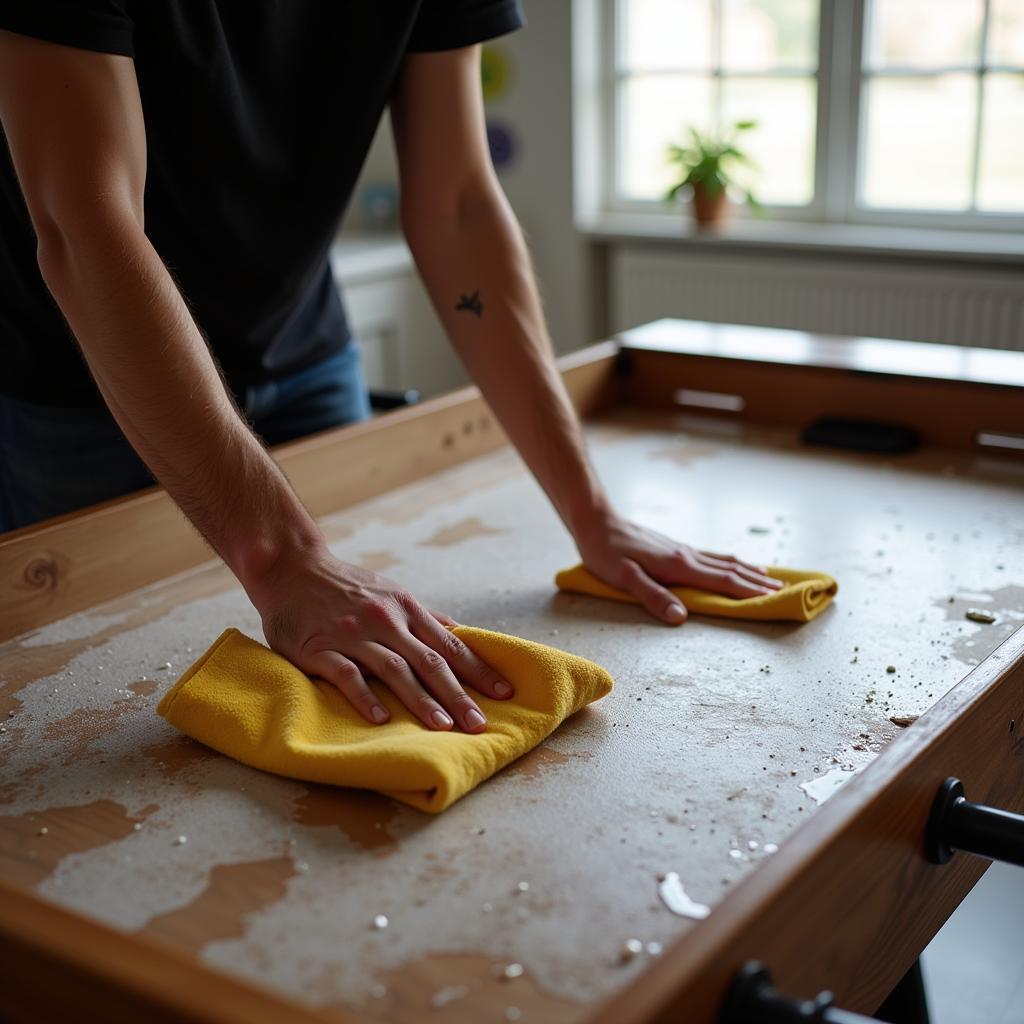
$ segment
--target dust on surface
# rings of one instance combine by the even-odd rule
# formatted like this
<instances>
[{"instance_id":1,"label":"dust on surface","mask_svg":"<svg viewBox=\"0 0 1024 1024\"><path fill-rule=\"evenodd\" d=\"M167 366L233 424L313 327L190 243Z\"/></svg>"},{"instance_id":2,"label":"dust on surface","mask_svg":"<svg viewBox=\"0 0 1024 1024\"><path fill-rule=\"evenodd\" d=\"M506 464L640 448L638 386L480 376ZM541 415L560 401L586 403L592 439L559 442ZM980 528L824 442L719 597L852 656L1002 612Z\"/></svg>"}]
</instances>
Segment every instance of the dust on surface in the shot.
<instances>
[{"instance_id":1,"label":"dust on surface","mask_svg":"<svg viewBox=\"0 0 1024 1024\"><path fill-rule=\"evenodd\" d=\"M688 466L700 459L712 457L721 451L721 446L712 444L696 442L677 444L652 452L649 457L655 460L669 461L679 466Z\"/></svg>"},{"instance_id":2,"label":"dust on surface","mask_svg":"<svg viewBox=\"0 0 1024 1024\"><path fill-rule=\"evenodd\" d=\"M511 775L533 780L541 774L575 760L590 760L592 756L589 752L579 752L572 754L563 753L547 745L543 744L534 748L510 764L501 773L505 776Z\"/></svg>"},{"instance_id":3,"label":"dust on surface","mask_svg":"<svg viewBox=\"0 0 1024 1024\"><path fill-rule=\"evenodd\" d=\"M26 643L35 633L0 644L0 719L6 718L11 711L20 712L23 704L17 694L35 680L53 675L65 669L75 657L106 643L119 635L161 618L186 603L218 594L237 586L237 581L222 563L212 563L194 572L186 574L142 595L136 591L91 609L92 613L104 616L120 616L117 621L104 623L94 634L43 645L34 645Z\"/></svg>"},{"instance_id":4,"label":"dust on surface","mask_svg":"<svg viewBox=\"0 0 1024 1024\"><path fill-rule=\"evenodd\" d=\"M241 938L246 933L246 917L277 902L286 895L288 881L298 873L291 857L283 856L261 860L213 866L203 891L186 905L153 917L137 933L171 944L187 952L198 953L208 943L219 940Z\"/></svg>"},{"instance_id":5,"label":"dust on surface","mask_svg":"<svg viewBox=\"0 0 1024 1024\"><path fill-rule=\"evenodd\" d=\"M400 812L399 806L392 800L378 794L360 790L345 789L325 785L309 784L307 791L294 800L291 818L298 824L313 827L337 827L360 849L373 852L374 856L386 856L396 848L397 840L388 832L388 825Z\"/></svg>"},{"instance_id":6,"label":"dust on surface","mask_svg":"<svg viewBox=\"0 0 1024 1024\"><path fill-rule=\"evenodd\" d=\"M453 467L456 473L464 473L464 479L447 477L443 487L420 482L412 485L399 494L378 499L383 506L378 520L388 526L404 526L414 521L427 511L450 503L524 475L525 471L517 459L508 451L495 453L482 463L474 462L471 471L466 467Z\"/></svg>"},{"instance_id":7,"label":"dust on surface","mask_svg":"<svg viewBox=\"0 0 1024 1024\"><path fill-rule=\"evenodd\" d=\"M1024 586L1010 584L1000 588L975 591L961 587L954 593L933 599L932 604L944 611L947 621L958 623L963 629L950 637L949 654L958 661L971 666L977 665L1024 624ZM993 613L996 620L993 624L978 624L966 619L966 612L974 607Z\"/></svg>"},{"instance_id":8,"label":"dust on surface","mask_svg":"<svg viewBox=\"0 0 1024 1024\"><path fill-rule=\"evenodd\" d=\"M419 546L450 547L472 538L482 536L497 535L507 531L488 526L475 517L469 517L450 526L439 529L431 537L419 542Z\"/></svg>"},{"instance_id":9,"label":"dust on surface","mask_svg":"<svg viewBox=\"0 0 1024 1024\"><path fill-rule=\"evenodd\" d=\"M60 744L62 764L69 765L75 764L86 754L93 743L112 731L123 716L145 709L132 698L124 698L107 707L95 708L78 708L46 726L43 733L44 739Z\"/></svg>"},{"instance_id":10,"label":"dust on surface","mask_svg":"<svg viewBox=\"0 0 1024 1024\"><path fill-rule=\"evenodd\" d=\"M543 990L527 970L513 979L507 979L503 972L509 963L474 954L431 954L377 974L369 996L356 1007L363 1016L400 1024L418 1024L427 1018L437 1023L520 1019L531 1024L571 1024L585 1015L586 1006L553 995ZM314 982L312 996L330 986L329 973L318 983ZM519 1017L505 1015L511 1006L520 1011ZM351 1005L334 1003L336 1009L353 1009Z\"/></svg>"},{"instance_id":11,"label":"dust on surface","mask_svg":"<svg viewBox=\"0 0 1024 1024\"><path fill-rule=\"evenodd\" d=\"M172 780L220 757L214 750L184 735L179 735L165 741L147 746L142 751L145 757L154 762L164 777Z\"/></svg>"},{"instance_id":12,"label":"dust on surface","mask_svg":"<svg viewBox=\"0 0 1024 1024\"><path fill-rule=\"evenodd\" d=\"M129 815L125 807L110 800L98 800L86 805L45 808L15 815L0 816L0 877L26 888L35 887L53 873L65 857L98 848L120 840L131 834L135 824L140 824L158 808L153 804L133 816Z\"/></svg>"},{"instance_id":13,"label":"dust on surface","mask_svg":"<svg viewBox=\"0 0 1024 1024\"><path fill-rule=\"evenodd\" d=\"M364 552L359 558L356 564L365 569L375 572L382 572L396 565L401 564L401 559L388 550Z\"/></svg>"}]
</instances>

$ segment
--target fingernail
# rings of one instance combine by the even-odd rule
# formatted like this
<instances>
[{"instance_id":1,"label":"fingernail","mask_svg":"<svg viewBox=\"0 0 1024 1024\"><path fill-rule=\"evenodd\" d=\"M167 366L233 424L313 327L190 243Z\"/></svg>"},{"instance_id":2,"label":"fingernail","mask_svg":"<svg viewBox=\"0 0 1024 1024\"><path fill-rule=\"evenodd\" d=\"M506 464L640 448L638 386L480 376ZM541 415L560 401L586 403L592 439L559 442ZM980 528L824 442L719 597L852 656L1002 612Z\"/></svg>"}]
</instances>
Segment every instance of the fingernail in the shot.
<instances>
[{"instance_id":1,"label":"fingernail","mask_svg":"<svg viewBox=\"0 0 1024 1024\"><path fill-rule=\"evenodd\" d=\"M389 716L385 708L380 705L376 705L371 710L371 716L376 724L381 724L387 721Z\"/></svg>"},{"instance_id":2,"label":"fingernail","mask_svg":"<svg viewBox=\"0 0 1024 1024\"><path fill-rule=\"evenodd\" d=\"M682 622L685 618L685 610L680 604L672 604L668 606L666 614L668 619L675 622Z\"/></svg>"},{"instance_id":3,"label":"fingernail","mask_svg":"<svg viewBox=\"0 0 1024 1024\"><path fill-rule=\"evenodd\" d=\"M484 717L477 709L471 709L464 715L466 726L470 728L479 728L487 723Z\"/></svg>"},{"instance_id":4,"label":"fingernail","mask_svg":"<svg viewBox=\"0 0 1024 1024\"><path fill-rule=\"evenodd\" d=\"M445 728L450 728L453 724L452 720L445 712L436 709L432 714L431 718L436 727L444 729Z\"/></svg>"},{"instance_id":5,"label":"fingernail","mask_svg":"<svg viewBox=\"0 0 1024 1024\"><path fill-rule=\"evenodd\" d=\"M507 697L511 695L513 691L511 686L503 680L498 680L494 685L493 689L495 694L500 697Z\"/></svg>"}]
</instances>

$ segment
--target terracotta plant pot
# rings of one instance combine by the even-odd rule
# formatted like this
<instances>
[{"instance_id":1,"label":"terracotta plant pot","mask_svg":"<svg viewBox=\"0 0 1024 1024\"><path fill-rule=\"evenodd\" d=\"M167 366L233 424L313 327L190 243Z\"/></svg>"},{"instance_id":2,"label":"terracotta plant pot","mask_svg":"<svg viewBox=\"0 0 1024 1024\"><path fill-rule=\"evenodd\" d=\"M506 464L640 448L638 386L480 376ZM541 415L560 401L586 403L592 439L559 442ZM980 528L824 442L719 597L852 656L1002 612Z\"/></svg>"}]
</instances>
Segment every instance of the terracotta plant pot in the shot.
<instances>
[{"instance_id":1,"label":"terracotta plant pot","mask_svg":"<svg viewBox=\"0 0 1024 1024\"><path fill-rule=\"evenodd\" d=\"M727 191L723 188L712 196L703 184L696 182L693 186L692 206L694 217L699 226L709 226L720 225L726 220L729 210L729 202Z\"/></svg>"}]
</instances>

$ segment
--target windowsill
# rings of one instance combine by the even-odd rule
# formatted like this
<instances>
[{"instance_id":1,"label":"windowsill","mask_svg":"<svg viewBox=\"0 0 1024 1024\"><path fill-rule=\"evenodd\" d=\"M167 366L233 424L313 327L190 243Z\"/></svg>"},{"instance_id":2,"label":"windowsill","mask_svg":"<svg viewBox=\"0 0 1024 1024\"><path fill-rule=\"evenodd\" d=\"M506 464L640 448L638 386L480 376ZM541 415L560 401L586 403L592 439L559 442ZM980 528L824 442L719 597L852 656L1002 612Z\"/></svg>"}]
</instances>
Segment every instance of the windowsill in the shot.
<instances>
[{"instance_id":1,"label":"windowsill","mask_svg":"<svg viewBox=\"0 0 1024 1024\"><path fill-rule=\"evenodd\" d=\"M837 255L867 255L919 260L934 260L1013 265L1024 265L1024 233L996 233L927 228L905 228L875 225L829 224L738 219L719 230L695 230L684 217L661 214L609 212L578 224L578 229L593 240L607 243L636 241L661 243L708 252L744 252L773 251L831 253Z\"/></svg>"}]
</instances>

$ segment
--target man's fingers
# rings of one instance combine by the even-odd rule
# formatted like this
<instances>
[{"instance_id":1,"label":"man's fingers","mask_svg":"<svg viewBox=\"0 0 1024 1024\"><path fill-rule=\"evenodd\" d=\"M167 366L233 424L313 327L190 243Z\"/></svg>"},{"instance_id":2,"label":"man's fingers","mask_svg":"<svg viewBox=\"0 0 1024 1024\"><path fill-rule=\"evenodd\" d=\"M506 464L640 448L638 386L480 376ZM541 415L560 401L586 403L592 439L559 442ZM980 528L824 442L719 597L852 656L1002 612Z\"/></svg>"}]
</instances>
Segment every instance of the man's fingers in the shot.
<instances>
[{"instance_id":1,"label":"man's fingers","mask_svg":"<svg viewBox=\"0 0 1024 1024\"><path fill-rule=\"evenodd\" d=\"M483 731L486 727L486 717L471 696L466 692L445 656L431 646L410 635L406 645L398 652L404 655L425 688L430 691L464 731L474 733Z\"/></svg>"},{"instance_id":2,"label":"man's fingers","mask_svg":"<svg viewBox=\"0 0 1024 1024\"><path fill-rule=\"evenodd\" d=\"M459 625L453 618L445 613L432 609L425 609L430 615L444 626L447 627L453 627Z\"/></svg>"},{"instance_id":3,"label":"man's fingers","mask_svg":"<svg viewBox=\"0 0 1024 1024\"><path fill-rule=\"evenodd\" d=\"M304 659L301 667L308 674L315 675L335 685L365 719L374 724L382 724L390 719L390 714L366 683L358 666L337 652L325 650Z\"/></svg>"},{"instance_id":4,"label":"man's fingers","mask_svg":"<svg viewBox=\"0 0 1024 1024\"><path fill-rule=\"evenodd\" d=\"M430 729L443 731L451 729L456 720L466 732L480 732L486 725L486 720L473 701L459 685L442 657L410 637L401 653L379 643L366 641L354 646L351 655L386 684L412 714Z\"/></svg>"},{"instance_id":5,"label":"man's fingers","mask_svg":"<svg viewBox=\"0 0 1024 1024\"><path fill-rule=\"evenodd\" d=\"M425 616L411 619L410 628L414 636L422 643L440 654L445 660L459 681L492 698L503 700L513 696L514 690L510 683L481 659L458 637L447 629L439 628Z\"/></svg>"},{"instance_id":6,"label":"man's fingers","mask_svg":"<svg viewBox=\"0 0 1024 1024\"><path fill-rule=\"evenodd\" d=\"M770 592L768 588L752 582L743 576L737 570L712 568L701 566L695 575L695 585L707 590L735 598L744 598L763 595Z\"/></svg>"},{"instance_id":7,"label":"man's fingers","mask_svg":"<svg viewBox=\"0 0 1024 1024\"><path fill-rule=\"evenodd\" d=\"M737 558L732 555L720 554L698 550L697 554L703 559L711 559L744 568L763 575L767 574L767 567L754 565Z\"/></svg>"},{"instance_id":8,"label":"man's fingers","mask_svg":"<svg viewBox=\"0 0 1024 1024\"><path fill-rule=\"evenodd\" d=\"M743 563L736 560L730 561L714 556L703 555L699 556L699 564L707 568L727 572L734 572L742 578L769 591L781 589L783 583L759 570L750 567Z\"/></svg>"},{"instance_id":9,"label":"man's fingers","mask_svg":"<svg viewBox=\"0 0 1024 1024\"><path fill-rule=\"evenodd\" d=\"M668 590L657 583L634 561L628 559L619 586L638 599L652 615L662 621L672 625L679 625L687 619L687 611L678 598Z\"/></svg>"}]
</instances>

